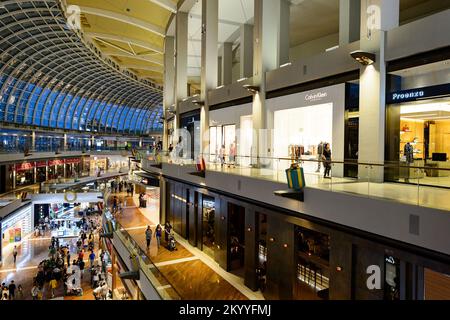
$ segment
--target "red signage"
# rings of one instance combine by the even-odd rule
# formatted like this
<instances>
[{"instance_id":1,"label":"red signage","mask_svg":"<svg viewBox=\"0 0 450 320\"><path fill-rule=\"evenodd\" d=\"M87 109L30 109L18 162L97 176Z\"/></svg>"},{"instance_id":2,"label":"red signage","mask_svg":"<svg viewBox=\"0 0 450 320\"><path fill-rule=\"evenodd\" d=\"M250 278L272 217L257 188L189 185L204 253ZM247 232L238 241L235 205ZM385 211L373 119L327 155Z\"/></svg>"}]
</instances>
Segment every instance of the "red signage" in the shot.
<instances>
[{"instance_id":1,"label":"red signage","mask_svg":"<svg viewBox=\"0 0 450 320\"><path fill-rule=\"evenodd\" d=\"M15 166L16 171L23 171L32 170L34 167L34 163L26 162L25 163L17 164Z\"/></svg>"},{"instance_id":2,"label":"red signage","mask_svg":"<svg viewBox=\"0 0 450 320\"><path fill-rule=\"evenodd\" d=\"M65 159L65 163L68 164L77 164L81 162L81 159L79 158L74 158L70 159Z\"/></svg>"},{"instance_id":3,"label":"red signage","mask_svg":"<svg viewBox=\"0 0 450 320\"><path fill-rule=\"evenodd\" d=\"M39 168L45 167L47 166L47 162L45 161L40 161L36 162L36 167Z\"/></svg>"},{"instance_id":4,"label":"red signage","mask_svg":"<svg viewBox=\"0 0 450 320\"><path fill-rule=\"evenodd\" d=\"M49 160L48 163L49 166L62 165L64 164L64 160Z\"/></svg>"}]
</instances>

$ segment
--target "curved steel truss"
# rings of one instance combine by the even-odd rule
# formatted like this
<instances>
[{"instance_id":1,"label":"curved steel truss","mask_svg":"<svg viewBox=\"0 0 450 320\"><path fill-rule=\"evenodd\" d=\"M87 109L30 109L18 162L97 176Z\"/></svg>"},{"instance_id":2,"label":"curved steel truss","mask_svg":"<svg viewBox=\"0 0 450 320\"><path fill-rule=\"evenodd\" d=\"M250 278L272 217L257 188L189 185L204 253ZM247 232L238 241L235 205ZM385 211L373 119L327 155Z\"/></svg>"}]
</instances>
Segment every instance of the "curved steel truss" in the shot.
<instances>
[{"instance_id":1,"label":"curved steel truss","mask_svg":"<svg viewBox=\"0 0 450 320\"><path fill-rule=\"evenodd\" d=\"M77 34L69 28L58 0L15 0L0 2L0 122L82 131L139 135L157 132L162 130L161 118L162 114L162 89L146 81L141 81L134 77L119 70L112 61L103 60L90 48L85 45Z\"/></svg>"}]
</instances>

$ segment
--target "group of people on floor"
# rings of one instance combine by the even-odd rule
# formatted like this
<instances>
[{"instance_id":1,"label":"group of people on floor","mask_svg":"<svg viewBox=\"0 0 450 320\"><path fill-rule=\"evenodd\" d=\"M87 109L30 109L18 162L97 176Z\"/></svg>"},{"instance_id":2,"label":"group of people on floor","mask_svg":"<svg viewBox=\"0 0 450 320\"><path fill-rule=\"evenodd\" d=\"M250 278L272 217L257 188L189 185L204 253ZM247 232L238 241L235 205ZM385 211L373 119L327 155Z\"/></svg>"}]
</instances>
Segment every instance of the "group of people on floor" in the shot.
<instances>
[{"instance_id":1,"label":"group of people on floor","mask_svg":"<svg viewBox=\"0 0 450 320\"><path fill-rule=\"evenodd\" d=\"M127 192L127 196L133 196L134 194L134 186L132 182L128 182L120 180L121 181L116 180L112 180L114 181L111 181L111 189L112 193L121 193L125 191Z\"/></svg>"},{"instance_id":2,"label":"group of people on floor","mask_svg":"<svg viewBox=\"0 0 450 320\"><path fill-rule=\"evenodd\" d=\"M11 280L8 286L6 283L2 283L1 286L1 298L0 300L23 300L24 296L23 291L23 286L19 284L17 287L16 285L14 281L15 280Z\"/></svg>"},{"instance_id":3,"label":"group of people on floor","mask_svg":"<svg viewBox=\"0 0 450 320\"><path fill-rule=\"evenodd\" d=\"M166 248L170 251L178 250L176 248L176 243L172 230L174 229L173 228L169 221L167 221L164 226L164 230L163 227L159 224L157 225L154 232L153 231L150 226L148 226L145 232L146 243L147 249L148 251L150 248L153 235L156 238L158 250L160 248L161 244L161 240L163 232L164 232L165 238Z\"/></svg>"}]
</instances>

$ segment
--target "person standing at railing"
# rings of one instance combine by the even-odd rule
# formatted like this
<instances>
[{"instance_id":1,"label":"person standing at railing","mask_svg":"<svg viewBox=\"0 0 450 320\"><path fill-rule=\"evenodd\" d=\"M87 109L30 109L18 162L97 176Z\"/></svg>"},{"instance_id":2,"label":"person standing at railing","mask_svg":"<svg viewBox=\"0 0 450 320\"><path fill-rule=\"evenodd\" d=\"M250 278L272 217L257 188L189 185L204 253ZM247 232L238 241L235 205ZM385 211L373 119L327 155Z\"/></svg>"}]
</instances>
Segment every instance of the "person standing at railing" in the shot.
<instances>
[{"instance_id":1,"label":"person standing at railing","mask_svg":"<svg viewBox=\"0 0 450 320\"><path fill-rule=\"evenodd\" d=\"M232 164L235 169L236 159L236 153L237 155L236 145L234 141L233 143L231 143L229 151L229 162L228 166L229 168Z\"/></svg>"},{"instance_id":2,"label":"person standing at railing","mask_svg":"<svg viewBox=\"0 0 450 320\"><path fill-rule=\"evenodd\" d=\"M331 152L330 145L329 143L325 143L324 146L323 155L322 157L324 161L324 165L325 169L324 174L324 178L329 178L331 179L330 175L331 167Z\"/></svg>"}]
</instances>

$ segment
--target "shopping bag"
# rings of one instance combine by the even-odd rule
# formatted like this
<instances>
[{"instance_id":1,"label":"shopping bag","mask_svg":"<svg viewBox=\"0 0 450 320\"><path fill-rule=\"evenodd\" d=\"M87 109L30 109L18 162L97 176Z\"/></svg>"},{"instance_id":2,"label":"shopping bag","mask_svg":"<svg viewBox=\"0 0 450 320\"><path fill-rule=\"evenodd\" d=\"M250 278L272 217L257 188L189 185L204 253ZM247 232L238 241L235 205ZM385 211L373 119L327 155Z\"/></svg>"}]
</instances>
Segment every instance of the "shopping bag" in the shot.
<instances>
[{"instance_id":1,"label":"shopping bag","mask_svg":"<svg viewBox=\"0 0 450 320\"><path fill-rule=\"evenodd\" d=\"M196 168L198 172L204 172L206 170L206 166L205 161L203 157L199 157L196 164Z\"/></svg>"},{"instance_id":2,"label":"shopping bag","mask_svg":"<svg viewBox=\"0 0 450 320\"><path fill-rule=\"evenodd\" d=\"M305 187L305 183L304 172L302 167L292 167L288 169L287 168L286 173L289 188L292 189L297 190L301 190Z\"/></svg>"}]
</instances>

